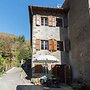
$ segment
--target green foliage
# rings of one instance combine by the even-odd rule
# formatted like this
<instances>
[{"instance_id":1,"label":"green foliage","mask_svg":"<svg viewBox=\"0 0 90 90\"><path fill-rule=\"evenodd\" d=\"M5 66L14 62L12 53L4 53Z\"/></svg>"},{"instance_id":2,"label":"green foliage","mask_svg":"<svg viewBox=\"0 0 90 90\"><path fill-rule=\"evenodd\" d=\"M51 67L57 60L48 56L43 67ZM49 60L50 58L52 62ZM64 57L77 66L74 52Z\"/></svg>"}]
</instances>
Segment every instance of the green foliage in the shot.
<instances>
[{"instance_id":1,"label":"green foliage","mask_svg":"<svg viewBox=\"0 0 90 90\"><path fill-rule=\"evenodd\" d=\"M1 57L0 60L0 66L3 66L4 59Z\"/></svg>"},{"instance_id":2,"label":"green foliage","mask_svg":"<svg viewBox=\"0 0 90 90\"><path fill-rule=\"evenodd\" d=\"M19 67L20 65L20 63L22 59L25 60L26 60L31 57L32 51L31 53L30 42L28 41L26 41L24 35L18 37L11 35L13 36L11 36L7 34L3 35L5 34L1 35L0 40L0 68L2 68L1 72L2 71L3 72L9 69L14 66L15 66Z\"/></svg>"},{"instance_id":3,"label":"green foliage","mask_svg":"<svg viewBox=\"0 0 90 90\"><path fill-rule=\"evenodd\" d=\"M31 57L31 51L26 49L22 47L20 50L20 52L18 56L18 60L22 60L20 59L26 60Z\"/></svg>"},{"instance_id":4,"label":"green foliage","mask_svg":"<svg viewBox=\"0 0 90 90\"><path fill-rule=\"evenodd\" d=\"M18 41L21 42L25 42L25 36L23 35L21 36L19 36Z\"/></svg>"},{"instance_id":5,"label":"green foliage","mask_svg":"<svg viewBox=\"0 0 90 90\"><path fill-rule=\"evenodd\" d=\"M0 72L0 78L2 76L4 72Z\"/></svg>"},{"instance_id":6,"label":"green foliage","mask_svg":"<svg viewBox=\"0 0 90 90\"><path fill-rule=\"evenodd\" d=\"M15 65L16 67L20 67L21 66L20 61L17 60Z\"/></svg>"},{"instance_id":7,"label":"green foliage","mask_svg":"<svg viewBox=\"0 0 90 90\"><path fill-rule=\"evenodd\" d=\"M4 46L2 45L4 44L0 42L0 47Z\"/></svg>"},{"instance_id":8,"label":"green foliage","mask_svg":"<svg viewBox=\"0 0 90 90\"><path fill-rule=\"evenodd\" d=\"M13 38L12 41L13 42L15 43L17 40L17 38Z\"/></svg>"},{"instance_id":9,"label":"green foliage","mask_svg":"<svg viewBox=\"0 0 90 90\"><path fill-rule=\"evenodd\" d=\"M2 53L0 53L0 60L2 57Z\"/></svg>"},{"instance_id":10,"label":"green foliage","mask_svg":"<svg viewBox=\"0 0 90 90\"><path fill-rule=\"evenodd\" d=\"M13 38L13 40L11 41L16 42L23 42L21 43L25 42L25 36L23 35L21 36L20 36L17 38Z\"/></svg>"}]
</instances>

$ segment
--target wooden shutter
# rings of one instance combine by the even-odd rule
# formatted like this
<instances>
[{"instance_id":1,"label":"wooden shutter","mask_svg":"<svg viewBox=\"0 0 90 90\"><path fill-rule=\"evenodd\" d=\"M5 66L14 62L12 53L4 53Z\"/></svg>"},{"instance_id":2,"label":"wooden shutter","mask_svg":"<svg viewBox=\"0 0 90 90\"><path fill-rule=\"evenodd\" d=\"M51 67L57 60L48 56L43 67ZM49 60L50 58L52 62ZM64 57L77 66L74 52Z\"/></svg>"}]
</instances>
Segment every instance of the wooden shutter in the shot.
<instances>
[{"instance_id":1,"label":"wooden shutter","mask_svg":"<svg viewBox=\"0 0 90 90\"><path fill-rule=\"evenodd\" d=\"M49 41L49 50L53 50L53 40L51 38Z\"/></svg>"},{"instance_id":2,"label":"wooden shutter","mask_svg":"<svg viewBox=\"0 0 90 90\"><path fill-rule=\"evenodd\" d=\"M57 72L56 74L57 70L56 72L56 66L57 65L53 64L52 63L51 68L52 75L56 76Z\"/></svg>"},{"instance_id":3,"label":"wooden shutter","mask_svg":"<svg viewBox=\"0 0 90 90\"><path fill-rule=\"evenodd\" d=\"M36 39L36 49L39 50L40 50L40 39Z\"/></svg>"},{"instance_id":4,"label":"wooden shutter","mask_svg":"<svg viewBox=\"0 0 90 90\"><path fill-rule=\"evenodd\" d=\"M35 67L35 73L43 73L43 68L41 64L36 64Z\"/></svg>"},{"instance_id":5,"label":"wooden shutter","mask_svg":"<svg viewBox=\"0 0 90 90\"><path fill-rule=\"evenodd\" d=\"M52 26L52 24L53 16L48 16L48 25L51 26Z\"/></svg>"},{"instance_id":6,"label":"wooden shutter","mask_svg":"<svg viewBox=\"0 0 90 90\"><path fill-rule=\"evenodd\" d=\"M68 52L69 52L70 48L70 40L66 39L65 42L65 51Z\"/></svg>"},{"instance_id":7,"label":"wooden shutter","mask_svg":"<svg viewBox=\"0 0 90 90\"><path fill-rule=\"evenodd\" d=\"M64 79L65 75L64 70L64 65L56 65L56 70L57 72L56 77L59 77L62 84L63 83L65 82L65 77Z\"/></svg>"},{"instance_id":8,"label":"wooden shutter","mask_svg":"<svg viewBox=\"0 0 90 90\"><path fill-rule=\"evenodd\" d=\"M54 50L57 50L57 42L54 38L53 43Z\"/></svg>"},{"instance_id":9,"label":"wooden shutter","mask_svg":"<svg viewBox=\"0 0 90 90\"><path fill-rule=\"evenodd\" d=\"M39 26L41 25L41 16L40 15L36 15L36 25Z\"/></svg>"},{"instance_id":10,"label":"wooden shutter","mask_svg":"<svg viewBox=\"0 0 90 90\"><path fill-rule=\"evenodd\" d=\"M70 65L67 64L66 67L66 82L69 83L71 82L71 69Z\"/></svg>"},{"instance_id":11,"label":"wooden shutter","mask_svg":"<svg viewBox=\"0 0 90 90\"><path fill-rule=\"evenodd\" d=\"M53 26L56 26L56 18L57 17L53 16L52 23Z\"/></svg>"},{"instance_id":12,"label":"wooden shutter","mask_svg":"<svg viewBox=\"0 0 90 90\"><path fill-rule=\"evenodd\" d=\"M64 42L63 41L59 41L59 47L60 51L64 51Z\"/></svg>"},{"instance_id":13,"label":"wooden shutter","mask_svg":"<svg viewBox=\"0 0 90 90\"><path fill-rule=\"evenodd\" d=\"M68 21L67 16L64 16L63 21L64 19L64 27L67 28L68 26Z\"/></svg>"}]
</instances>

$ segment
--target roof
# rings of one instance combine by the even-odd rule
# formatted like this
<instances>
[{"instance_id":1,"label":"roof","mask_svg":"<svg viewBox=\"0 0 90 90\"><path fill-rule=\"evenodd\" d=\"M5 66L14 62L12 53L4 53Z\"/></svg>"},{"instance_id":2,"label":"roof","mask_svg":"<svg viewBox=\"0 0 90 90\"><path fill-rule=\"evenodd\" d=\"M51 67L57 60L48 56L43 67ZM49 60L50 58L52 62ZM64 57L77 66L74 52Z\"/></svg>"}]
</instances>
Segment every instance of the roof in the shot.
<instances>
[{"instance_id":1,"label":"roof","mask_svg":"<svg viewBox=\"0 0 90 90\"><path fill-rule=\"evenodd\" d=\"M29 6L30 10L31 10L32 14L36 14L41 12L44 13L45 12L46 13L50 13L63 14L65 13L65 10L62 8L58 8L46 7L34 6Z\"/></svg>"}]
</instances>

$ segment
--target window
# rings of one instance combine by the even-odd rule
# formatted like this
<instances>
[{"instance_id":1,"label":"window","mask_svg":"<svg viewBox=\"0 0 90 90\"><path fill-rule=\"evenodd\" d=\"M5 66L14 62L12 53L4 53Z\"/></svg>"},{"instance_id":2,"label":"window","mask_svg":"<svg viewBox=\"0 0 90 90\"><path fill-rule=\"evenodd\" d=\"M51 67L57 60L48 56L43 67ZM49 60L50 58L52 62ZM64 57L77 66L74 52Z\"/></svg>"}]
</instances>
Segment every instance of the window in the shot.
<instances>
[{"instance_id":1,"label":"window","mask_svg":"<svg viewBox=\"0 0 90 90\"><path fill-rule=\"evenodd\" d=\"M56 18L56 26L61 27L63 27L63 19L61 18Z\"/></svg>"},{"instance_id":2,"label":"window","mask_svg":"<svg viewBox=\"0 0 90 90\"><path fill-rule=\"evenodd\" d=\"M48 26L48 18L46 17L41 17L41 25L44 26Z\"/></svg>"},{"instance_id":3,"label":"window","mask_svg":"<svg viewBox=\"0 0 90 90\"><path fill-rule=\"evenodd\" d=\"M42 39L41 44L41 49L44 49L44 41Z\"/></svg>"},{"instance_id":4,"label":"window","mask_svg":"<svg viewBox=\"0 0 90 90\"><path fill-rule=\"evenodd\" d=\"M63 45L63 41L57 41L57 50L63 51L64 50Z\"/></svg>"},{"instance_id":5,"label":"window","mask_svg":"<svg viewBox=\"0 0 90 90\"><path fill-rule=\"evenodd\" d=\"M48 41L45 41L45 50L49 49L48 48Z\"/></svg>"},{"instance_id":6,"label":"window","mask_svg":"<svg viewBox=\"0 0 90 90\"><path fill-rule=\"evenodd\" d=\"M41 49L44 50L48 50L48 41L46 40L41 40Z\"/></svg>"}]
</instances>

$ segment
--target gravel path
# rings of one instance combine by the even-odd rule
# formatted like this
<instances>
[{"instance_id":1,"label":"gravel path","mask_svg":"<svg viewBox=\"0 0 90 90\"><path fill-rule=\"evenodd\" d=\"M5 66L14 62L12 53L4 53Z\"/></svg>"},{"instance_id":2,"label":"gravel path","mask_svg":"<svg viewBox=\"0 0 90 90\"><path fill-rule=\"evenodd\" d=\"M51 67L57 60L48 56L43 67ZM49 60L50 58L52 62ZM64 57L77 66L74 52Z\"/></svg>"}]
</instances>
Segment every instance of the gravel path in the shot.
<instances>
[{"instance_id":1,"label":"gravel path","mask_svg":"<svg viewBox=\"0 0 90 90\"><path fill-rule=\"evenodd\" d=\"M1 77L0 78L0 90L16 90L17 86L20 85L30 85L30 83L28 79L27 81L24 77L23 73L21 72L23 72L21 68L14 67L8 71Z\"/></svg>"}]
</instances>

